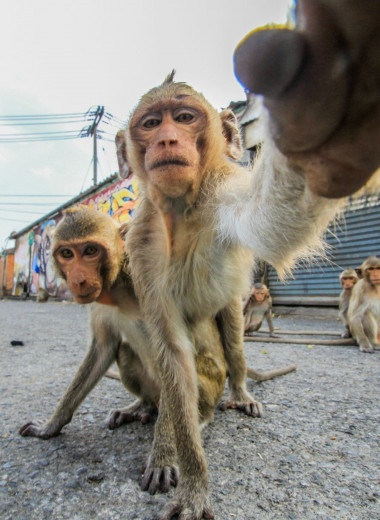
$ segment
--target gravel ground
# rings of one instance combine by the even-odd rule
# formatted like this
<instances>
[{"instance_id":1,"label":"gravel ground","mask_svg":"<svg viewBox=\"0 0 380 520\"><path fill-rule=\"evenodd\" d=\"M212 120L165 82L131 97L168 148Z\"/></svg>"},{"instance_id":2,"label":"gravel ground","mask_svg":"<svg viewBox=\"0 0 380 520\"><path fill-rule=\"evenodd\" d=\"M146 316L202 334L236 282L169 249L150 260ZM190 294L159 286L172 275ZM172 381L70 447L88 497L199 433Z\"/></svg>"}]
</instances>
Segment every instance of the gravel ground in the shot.
<instances>
[{"instance_id":1,"label":"gravel ground","mask_svg":"<svg viewBox=\"0 0 380 520\"><path fill-rule=\"evenodd\" d=\"M224 412L216 411L214 422L204 430L203 437L210 470L210 490L215 515L218 520L238 519L283 520L380 520L380 454L379 431L380 397L380 351L372 355L360 353L357 347L329 346L313 346L306 345L245 343L248 365L261 370L296 362L299 371L274 380L261 383L248 382L249 390L266 406L263 419L251 419L234 410ZM104 424L108 411L132 401L118 380L104 378L81 406L71 422L58 437L47 441L19 436L18 429L28 420L49 418L85 353L87 338L87 308L75 304L51 302L40 304L30 301L1 300L0 304L1 394L0 465L0 519L5 520L59 520L63 519L152 520L166 500L164 495L151 496L139 489L141 474L153 437L153 425L129 424L111 432ZM293 317L275 319L275 326L284 329L341 330L335 318L318 319ZM11 347L10 340L23 340L24 346Z\"/></svg>"}]
</instances>

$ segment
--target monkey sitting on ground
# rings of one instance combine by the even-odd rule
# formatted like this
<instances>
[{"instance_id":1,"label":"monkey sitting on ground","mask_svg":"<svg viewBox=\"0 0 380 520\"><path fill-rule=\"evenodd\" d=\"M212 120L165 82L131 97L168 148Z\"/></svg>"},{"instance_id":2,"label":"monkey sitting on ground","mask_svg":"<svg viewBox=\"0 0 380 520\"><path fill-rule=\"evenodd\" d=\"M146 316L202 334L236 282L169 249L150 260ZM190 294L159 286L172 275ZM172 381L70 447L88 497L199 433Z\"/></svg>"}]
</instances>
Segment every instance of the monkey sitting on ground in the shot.
<instances>
[{"instance_id":1,"label":"monkey sitting on ground","mask_svg":"<svg viewBox=\"0 0 380 520\"><path fill-rule=\"evenodd\" d=\"M118 364L120 377L126 388L138 398L133 404L123 409L111 412L108 426L112 429L135 419L145 423L155 416L160 398L160 383L153 352L134 291L123 241L128 229L128 223L118 228L113 219L107 214L90 209L86 206L78 206L67 210L54 235L52 247L54 263L57 271L66 281L73 296L78 303L84 304L91 303L91 328L92 338L89 351L52 417L43 426L29 421L20 430L21 435L39 437L45 439L58 435L64 425L70 421L75 410L96 384L115 360ZM225 386L226 366L217 320L207 319L188 327L194 343L199 399L198 404L200 423L205 424L212 419L215 407L220 400ZM162 399L150 464L143 478L142 487L153 493L158 490L167 491L171 482L176 485L178 478L175 454L175 442L166 436L168 419ZM247 376L260 381L269 379L295 369L292 365L278 370L259 373L249 368ZM257 403L258 411L261 415L261 407ZM229 324L224 328L228 335ZM154 473L153 468L161 468Z\"/></svg>"},{"instance_id":2,"label":"monkey sitting on ground","mask_svg":"<svg viewBox=\"0 0 380 520\"><path fill-rule=\"evenodd\" d=\"M353 287L347 315L348 319L348 325L353 336L362 352L373 353L375 345L380 345L380 259L373 255L366 259L357 271L361 278Z\"/></svg>"},{"instance_id":3,"label":"monkey sitting on ground","mask_svg":"<svg viewBox=\"0 0 380 520\"><path fill-rule=\"evenodd\" d=\"M199 432L198 413L197 377L191 328L207 319L217 317L229 374L230 395L222 408L237 407L249 412L257 409L245 386L246 365L232 360L243 350L243 328L241 294L246 293L252 268L252 252L276 267L281 276L288 271L299 256L307 256L321 244L320 235L344 202L317 196L309 187L316 179L278 151L269 135L265 138L261 151L250 172L229 160L241 157L241 141L235 116L229 109L218 113L202 95L186 84L174 82L173 72L163 83L145 94L131 115L127 128L117 134L116 141L120 173L123 178L133 173L139 178L141 199L126 237L126 245L132 279L157 363L173 436L176 443L181 476L175 497L164 508L159 516L160 520L168 520L179 514L179 519L213 518L208 497L207 465Z\"/></svg>"},{"instance_id":4,"label":"monkey sitting on ground","mask_svg":"<svg viewBox=\"0 0 380 520\"><path fill-rule=\"evenodd\" d=\"M255 283L248 299L244 306L244 333L248 334L259 330L265 317L268 324L270 337L275 337L272 316L272 299L268 288L265 284L259 283Z\"/></svg>"},{"instance_id":5,"label":"monkey sitting on ground","mask_svg":"<svg viewBox=\"0 0 380 520\"><path fill-rule=\"evenodd\" d=\"M354 286L358 280L358 276L355 270L349 267L341 273L339 277L342 290L340 294L339 301L339 317L343 324L345 329L342 334L342 338L348 338L352 337L352 336L348 322L347 314L350 300L352 295L352 290Z\"/></svg>"}]
</instances>

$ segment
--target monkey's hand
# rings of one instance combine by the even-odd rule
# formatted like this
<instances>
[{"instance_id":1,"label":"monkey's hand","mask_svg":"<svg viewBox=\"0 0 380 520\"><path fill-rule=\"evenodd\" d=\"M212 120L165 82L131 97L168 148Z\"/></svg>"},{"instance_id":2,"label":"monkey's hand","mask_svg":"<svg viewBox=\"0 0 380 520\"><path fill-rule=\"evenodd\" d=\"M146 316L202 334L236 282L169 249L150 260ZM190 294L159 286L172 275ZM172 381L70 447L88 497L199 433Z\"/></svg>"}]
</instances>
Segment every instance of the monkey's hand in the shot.
<instances>
[{"instance_id":1,"label":"monkey's hand","mask_svg":"<svg viewBox=\"0 0 380 520\"><path fill-rule=\"evenodd\" d=\"M50 422L44 424L41 422L29 422L22 426L19 431L19 435L26 437L26 436L37 437L43 439L48 439L53 437L58 436L62 428L62 425L58 425L57 423L48 421Z\"/></svg>"},{"instance_id":2,"label":"monkey's hand","mask_svg":"<svg viewBox=\"0 0 380 520\"><path fill-rule=\"evenodd\" d=\"M150 455L142 480L141 487L143 491L148 491L150 494L154 494L158 491L165 493L169 491L171 484L175 487L177 486L179 479L179 472L178 467L175 463L176 456L175 455L175 450L168 446L167 446L164 452L157 453L157 450Z\"/></svg>"},{"instance_id":3,"label":"monkey's hand","mask_svg":"<svg viewBox=\"0 0 380 520\"><path fill-rule=\"evenodd\" d=\"M158 520L169 520L178 515L178 520L190 520L213 519L215 518L209 503L207 488L207 481L205 482L201 479L190 479L186 481L182 479L177 491L175 499L170 501L163 509L158 516Z\"/></svg>"},{"instance_id":4,"label":"monkey's hand","mask_svg":"<svg viewBox=\"0 0 380 520\"><path fill-rule=\"evenodd\" d=\"M321 196L335 198L351 195L364 185L380 165L380 61L378 57L380 50L380 13L378 3L371 0L353 0L349 2L337 2L333 0L298 0L296 29L270 29L253 31L239 45L235 51L234 59L235 73L245 87L252 92L263 95L270 117L270 129L277 146L295 167L299 167L305 172L307 182L312 192Z\"/></svg>"},{"instance_id":5,"label":"monkey's hand","mask_svg":"<svg viewBox=\"0 0 380 520\"><path fill-rule=\"evenodd\" d=\"M108 418L108 427L112 430L121 426L121 425L129 423L135 421L139 421L143 424L146 424L151 421L155 419L157 415L157 409L154 403L147 403L140 400L136 400L136 401L127 407L123 409L119 409L111 411Z\"/></svg>"},{"instance_id":6,"label":"monkey's hand","mask_svg":"<svg viewBox=\"0 0 380 520\"><path fill-rule=\"evenodd\" d=\"M238 392L237 390L231 392L231 394L227 400L220 403L219 408L220 410L224 411L228 409L237 409L243 411L247 415L254 417L263 417L263 408L261 403L254 400L250 394L241 388Z\"/></svg>"}]
</instances>

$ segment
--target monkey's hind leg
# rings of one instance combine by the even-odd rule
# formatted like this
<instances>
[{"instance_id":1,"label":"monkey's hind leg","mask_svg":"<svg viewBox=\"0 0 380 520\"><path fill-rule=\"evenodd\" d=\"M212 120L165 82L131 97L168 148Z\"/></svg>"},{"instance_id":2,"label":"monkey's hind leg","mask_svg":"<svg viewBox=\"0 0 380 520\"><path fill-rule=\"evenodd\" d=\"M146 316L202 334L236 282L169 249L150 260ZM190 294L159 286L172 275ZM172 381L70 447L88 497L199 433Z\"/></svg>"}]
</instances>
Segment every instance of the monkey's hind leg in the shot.
<instances>
[{"instance_id":1,"label":"monkey's hind leg","mask_svg":"<svg viewBox=\"0 0 380 520\"><path fill-rule=\"evenodd\" d=\"M157 406L151 401L145 401L137 398L131 405L121 409L112 410L109 415L107 421L109 429L113 430L114 429L134 421L139 421L143 424L150 422L157 417Z\"/></svg>"},{"instance_id":2,"label":"monkey's hind leg","mask_svg":"<svg viewBox=\"0 0 380 520\"><path fill-rule=\"evenodd\" d=\"M353 335L359 346L360 351L366 353L374 353L374 345L377 339L377 325L376 321L371 314L367 312L362 316L356 316L352 318L351 323L351 328Z\"/></svg>"},{"instance_id":3,"label":"monkey's hind leg","mask_svg":"<svg viewBox=\"0 0 380 520\"><path fill-rule=\"evenodd\" d=\"M230 396L220 404L219 408L224 411L229 408L243 411L244 413L253 417L260 417L264 414L262 404L254 399L247 390L246 383L247 370L243 342L243 324L241 308L241 301L237 299L219 312L217 318L218 326L228 369Z\"/></svg>"},{"instance_id":4,"label":"monkey's hind leg","mask_svg":"<svg viewBox=\"0 0 380 520\"><path fill-rule=\"evenodd\" d=\"M139 398L134 403L124 408L111 411L108 418L108 428L113 429L134 421L140 421L143 425L157 418L157 403L159 399L160 393L159 385L148 375L139 357L128 343L123 342L118 350L117 361L121 380L125 388Z\"/></svg>"}]
</instances>

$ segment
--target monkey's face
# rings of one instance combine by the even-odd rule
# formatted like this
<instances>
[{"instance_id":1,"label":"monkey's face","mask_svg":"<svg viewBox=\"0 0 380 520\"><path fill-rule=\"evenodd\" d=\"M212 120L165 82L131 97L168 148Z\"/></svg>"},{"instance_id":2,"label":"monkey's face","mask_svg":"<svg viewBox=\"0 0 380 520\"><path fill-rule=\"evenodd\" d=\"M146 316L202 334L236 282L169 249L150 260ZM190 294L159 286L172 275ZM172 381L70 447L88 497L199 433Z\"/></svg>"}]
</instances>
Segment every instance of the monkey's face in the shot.
<instances>
[{"instance_id":1,"label":"monkey's face","mask_svg":"<svg viewBox=\"0 0 380 520\"><path fill-rule=\"evenodd\" d=\"M364 272L365 272L365 276L367 280L368 281L373 285L380 285L380 264L378 265L372 265L366 268Z\"/></svg>"},{"instance_id":2,"label":"monkey's face","mask_svg":"<svg viewBox=\"0 0 380 520\"><path fill-rule=\"evenodd\" d=\"M68 287L74 298L78 303L85 304L94 302L100 297L103 289L103 283L104 273L102 273L105 256L105 250L101 245L93 242L77 243L77 244L70 242L68 245L62 244L54 251L55 261L62 275L66 280Z\"/></svg>"},{"instance_id":3,"label":"monkey's face","mask_svg":"<svg viewBox=\"0 0 380 520\"><path fill-rule=\"evenodd\" d=\"M201 165L205 142L205 133L207 122L207 114L200 104L190 96L186 96L182 99L166 99L158 101L142 111L137 109L131 121L130 128L132 140L136 145L140 163L137 168L136 173L142 169L151 184L167 197L172 198L182 197L199 186L202 173Z\"/></svg>"},{"instance_id":4,"label":"monkey's face","mask_svg":"<svg viewBox=\"0 0 380 520\"><path fill-rule=\"evenodd\" d=\"M254 298L255 298L257 302L263 302L265 299L267 295L267 293L265 289L256 289L254 292Z\"/></svg>"},{"instance_id":5,"label":"monkey's face","mask_svg":"<svg viewBox=\"0 0 380 520\"><path fill-rule=\"evenodd\" d=\"M342 277L341 280L341 285L343 289L352 289L356 282L357 282L357 278L356 278L352 276L348 276L346 277Z\"/></svg>"}]
</instances>

